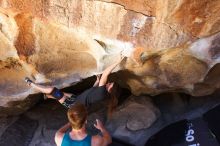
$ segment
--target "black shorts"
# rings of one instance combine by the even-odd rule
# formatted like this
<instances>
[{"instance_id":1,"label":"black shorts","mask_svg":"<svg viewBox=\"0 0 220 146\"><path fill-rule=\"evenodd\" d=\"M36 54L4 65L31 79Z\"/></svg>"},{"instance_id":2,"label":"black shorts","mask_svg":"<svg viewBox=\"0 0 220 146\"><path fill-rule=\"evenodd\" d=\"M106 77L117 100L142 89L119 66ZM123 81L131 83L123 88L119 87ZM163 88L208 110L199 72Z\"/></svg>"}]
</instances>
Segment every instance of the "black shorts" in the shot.
<instances>
[{"instance_id":1,"label":"black shorts","mask_svg":"<svg viewBox=\"0 0 220 146\"><path fill-rule=\"evenodd\" d=\"M77 95L72 95L71 97L66 99L63 104L66 108L70 108L72 104L73 105L76 101L77 102L84 104L87 108L88 107L95 103L99 101L101 101L107 98L109 98L109 95L105 87L106 86L102 86L100 87L93 87L86 90L80 94L76 96Z\"/></svg>"},{"instance_id":2,"label":"black shorts","mask_svg":"<svg viewBox=\"0 0 220 146\"><path fill-rule=\"evenodd\" d=\"M72 96L66 99L62 104L64 107L69 108L75 103L77 98L76 99L76 95L72 95Z\"/></svg>"}]
</instances>

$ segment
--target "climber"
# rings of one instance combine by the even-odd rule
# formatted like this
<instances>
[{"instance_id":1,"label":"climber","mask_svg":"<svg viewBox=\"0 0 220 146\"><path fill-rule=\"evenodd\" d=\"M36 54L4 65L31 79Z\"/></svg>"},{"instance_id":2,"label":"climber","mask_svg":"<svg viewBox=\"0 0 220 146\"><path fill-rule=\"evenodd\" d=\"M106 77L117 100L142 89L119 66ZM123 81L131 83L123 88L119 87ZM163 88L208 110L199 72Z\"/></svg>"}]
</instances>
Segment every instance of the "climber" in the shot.
<instances>
[{"instance_id":1,"label":"climber","mask_svg":"<svg viewBox=\"0 0 220 146\"><path fill-rule=\"evenodd\" d=\"M98 123L93 125L102 132L102 136L97 135L93 136L87 134L86 130L85 125L87 121L87 111L85 105L84 105L80 103L75 103L74 105L70 107L67 113L68 118L69 122L58 130L55 135L55 141L57 145L58 146L70 146L74 145L79 146L106 146L112 142L112 141L111 137L109 133L105 128L102 123L98 120L95 121ZM69 132L66 131L69 129L71 128L71 131Z\"/></svg>"},{"instance_id":2,"label":"climber","mask_svg":"<svg viewBox=\"0 0 220 146\"><path fill-rule=\"evenodd\" d=\"M104 70L101 76L97 76L97 79L93 86L85 91L78 95L75 95L71 93L66 93L61 91L55 87L51 87L40 85L35 83L27 77L25 79L29 86L31 86L34 88L39 90L45 94L48 98L52 98L57 100L63 105L67 108L70 108L71 105L76 102L79 102L83 104L87 107L96 102L104 99L110 97L109 108L109 112L111 112L116 105L117 104L118 90L118 85L113 82L107 82L108 77L113 70L124 58L125 57L121 57L121 59L116 62L108 67Z\"/></svg>"}]
</instances>

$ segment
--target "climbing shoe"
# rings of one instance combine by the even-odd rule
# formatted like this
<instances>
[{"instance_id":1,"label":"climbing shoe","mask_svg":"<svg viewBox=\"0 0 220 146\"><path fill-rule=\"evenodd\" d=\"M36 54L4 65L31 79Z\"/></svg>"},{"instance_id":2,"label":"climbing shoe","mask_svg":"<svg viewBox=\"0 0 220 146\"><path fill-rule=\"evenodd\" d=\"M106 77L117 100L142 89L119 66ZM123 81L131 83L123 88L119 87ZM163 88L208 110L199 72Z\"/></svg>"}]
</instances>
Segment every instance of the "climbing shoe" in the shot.
<instances>
[{"instance_id":1,"label":"climbing shoe","mask_svg":"<svg viewBox=\"0 0 220 146\"><path fill-rule=\"evenodd\" d=\"M25 82L30 86L32 82L33 84L33 82L30 78L26 77L25 77Z\"/></svg>"}]
</instances>

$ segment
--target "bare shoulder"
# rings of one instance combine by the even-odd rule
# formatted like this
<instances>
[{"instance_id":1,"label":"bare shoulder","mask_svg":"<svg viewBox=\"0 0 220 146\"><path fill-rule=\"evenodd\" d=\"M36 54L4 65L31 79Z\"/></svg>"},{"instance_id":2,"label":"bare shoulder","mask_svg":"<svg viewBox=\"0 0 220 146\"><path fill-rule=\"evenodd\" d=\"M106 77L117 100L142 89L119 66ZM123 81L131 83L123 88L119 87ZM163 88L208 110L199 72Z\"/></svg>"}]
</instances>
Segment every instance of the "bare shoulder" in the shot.
<instances>
[{"instance_id":1,"label":"bare shoulder","mask_svg":"<svg viewBox=\"0 0 220 146\"><path fill-rule=\"evenodd\" d=\"M55 137L55 142L57 146L61 146L62 141L64 136L64 133L58 132L56 132Z\"/></svg>"},{"instance_id":2,"label":"bare shoulder","mask_svg":"<svg viewBox=\"0 0 220 146\"><path fill-rule=\"evenodd\" d=\"M92 136L92 146L102 146L103 144L103 138L101 136L97 135L96 136Z\"/></svg>"}]
</instances>

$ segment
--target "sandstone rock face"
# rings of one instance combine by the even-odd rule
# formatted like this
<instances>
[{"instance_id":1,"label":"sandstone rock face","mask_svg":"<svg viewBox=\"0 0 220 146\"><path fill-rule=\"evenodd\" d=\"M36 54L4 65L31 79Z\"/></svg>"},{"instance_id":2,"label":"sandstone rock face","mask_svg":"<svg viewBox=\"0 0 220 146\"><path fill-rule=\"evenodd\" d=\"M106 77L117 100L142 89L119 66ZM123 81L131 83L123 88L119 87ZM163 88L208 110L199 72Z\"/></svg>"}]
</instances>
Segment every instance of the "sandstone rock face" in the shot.
<instances>
[{"instance_id":1,"label":"sandstone rock face","mask_svg":"<svg viewBox=\"0 0 220 146\"><path fill-rule=\"evenodd\" d=\"M43 1L33 0L0 0L0 75L0 106L7 107L9 102L25 99L30 94L37 92L27 87L23 81L24 76L30 76L38 82L44 83L48 82L52 85L60 87L65 87L79 80L101 72L109 65L119 58L121 53L128 57L117 70L122 70L117 75L117 81L121 84L128 86L135 95L145 93L153 95L169 91L185 92L197 96L210 94L220 86L218 77L220 57L220 12L220 1L178 0L180 1L168 0L158 0L154 1L144 0L95 0L91 1L85 0L47 0Z\"/></svg>"}]
</instances>

